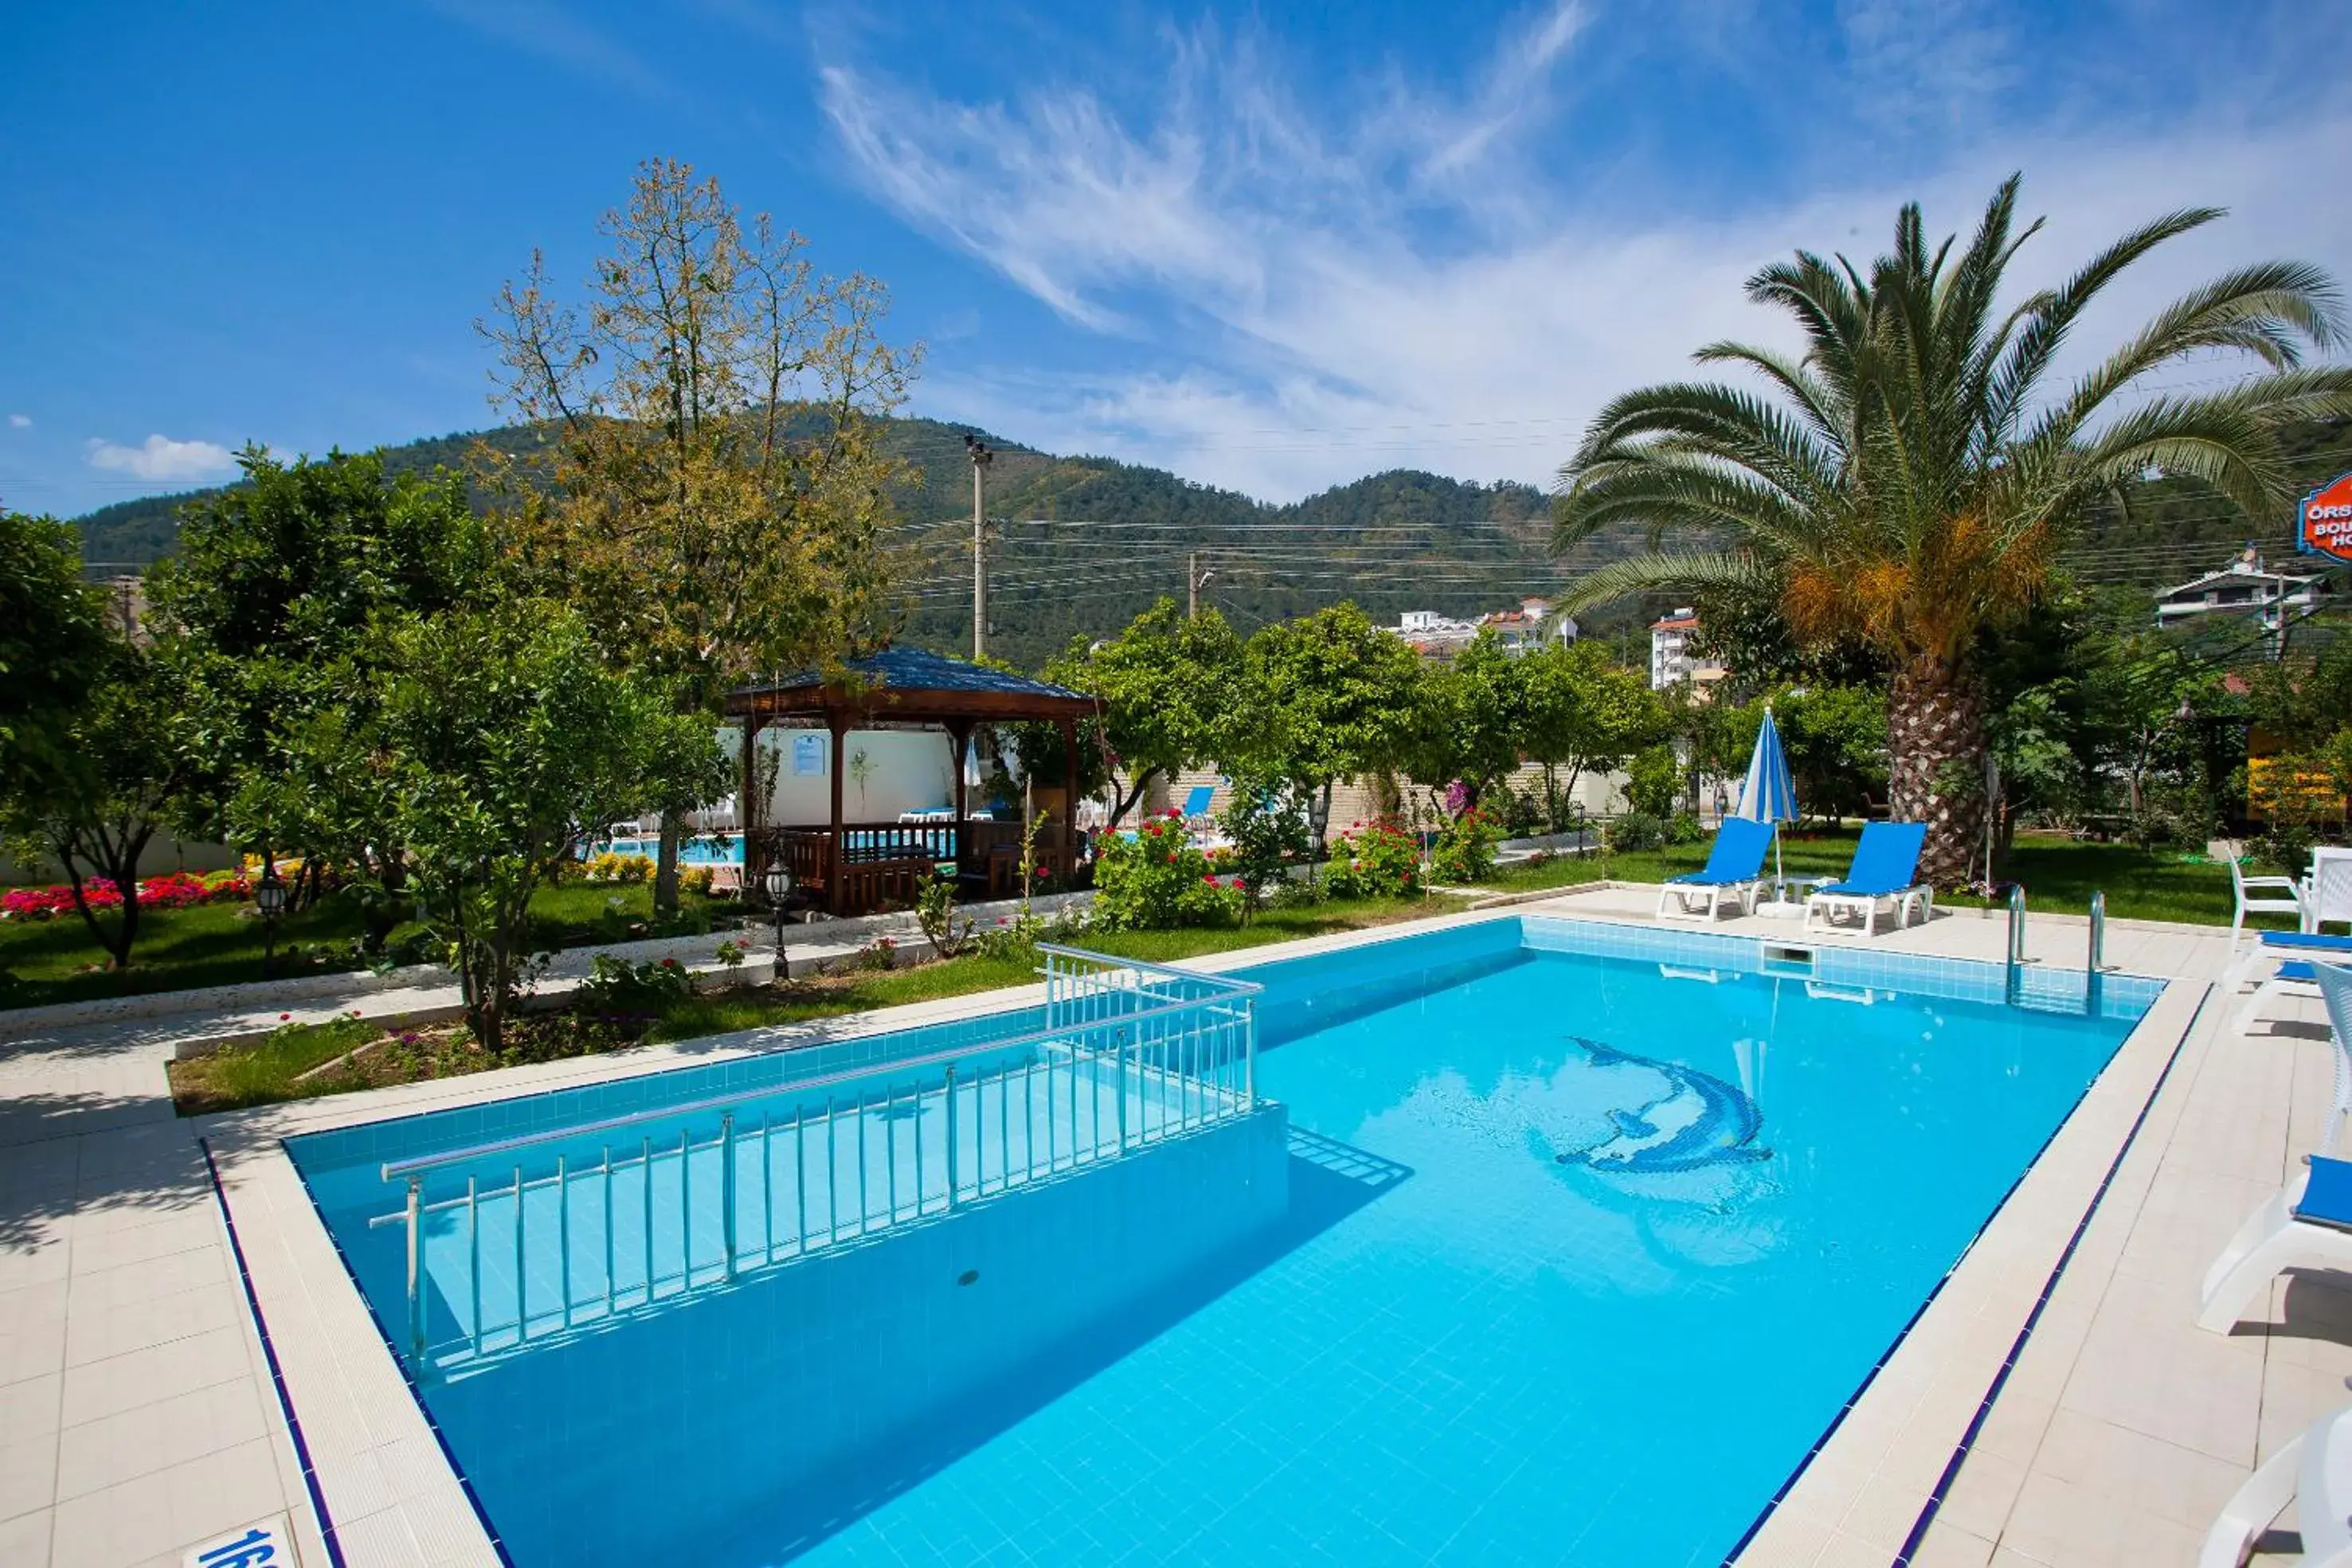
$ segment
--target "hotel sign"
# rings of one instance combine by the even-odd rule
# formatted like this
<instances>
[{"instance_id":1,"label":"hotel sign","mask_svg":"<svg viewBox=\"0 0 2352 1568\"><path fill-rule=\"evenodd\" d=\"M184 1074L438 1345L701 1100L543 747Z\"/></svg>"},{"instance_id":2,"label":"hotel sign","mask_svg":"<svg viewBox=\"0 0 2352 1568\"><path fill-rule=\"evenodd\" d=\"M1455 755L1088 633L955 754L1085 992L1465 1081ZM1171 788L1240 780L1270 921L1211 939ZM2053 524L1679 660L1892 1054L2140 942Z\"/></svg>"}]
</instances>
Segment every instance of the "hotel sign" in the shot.
<instances>
[{"instance_id":1,"label":"hotel sign","mask_svg":"<svg viewBox=\"0 0 2352 1568\"><path fill-rule=\"evenodd\" d=\"M2352 473L2347 473L2308 495L2298 507L2297 546L2304 552L2323 555L2340 561L2352 561Z\"/></svg>"}]
</instances>

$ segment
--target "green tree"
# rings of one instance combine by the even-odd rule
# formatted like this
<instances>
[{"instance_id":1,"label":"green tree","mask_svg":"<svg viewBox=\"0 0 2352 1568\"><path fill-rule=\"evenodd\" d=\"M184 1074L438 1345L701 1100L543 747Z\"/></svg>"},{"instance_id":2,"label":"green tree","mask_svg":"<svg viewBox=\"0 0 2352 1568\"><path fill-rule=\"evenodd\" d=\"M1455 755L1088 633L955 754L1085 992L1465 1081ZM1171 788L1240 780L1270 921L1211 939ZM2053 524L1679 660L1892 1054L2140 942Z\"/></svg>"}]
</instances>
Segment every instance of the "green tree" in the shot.
<instances>
[{"instance_id":1,"label":"green tree","mask_svg":"<svg viewBox=\"0 0 2352 1568\"><path fill-rule=\"evenodd\" d=\"M120 637L110 643L102 674L64 719L52 733L58 755L29 773L5 801L7 831L51 853L64 867L79 914L116 969L129 968L142 922L137 866L148 844L182 812L194 776L174 722L185 703L169 663ZM111 882L121 898L111 915L101 915L92 898L94 880Z\"/></svg>"},{"instance_id":2,"label":"green tree","mask_svg":"<svg viewBox=\"0 0 2352 1568\"><path fill-rule=\"evenodd\" d=\"M2210 709L2224 694L2221 672L2183 657L2178 647L2154 632L2104 637L2092 645L2086 666L2076 678L2081 693L2082 736L2077 751L2092 768L2120 776L2125 785L2125 808L2136 821L2148 810L2148 787L2151 774L2179 774L2195 768L2195 719L2200 708Z\"/></svg>"},{"instance_id":3,"label":"green tree","mask_svg":"<svg viewBox=\"0 0 2352 1568\"><path fill-rule=\"evenodd\" d=\"M1124 788L1114 797L1110 822L1116 827L1157 780L1213 759L1221 729L1234 702L1244 644L1214 609L1187 618L1171 598L1162 597L1113 638L1090 643L1081 640L1045 667L1045 678L1102 698L1106 711L1099 726L1089 726L1125 774Z\"/></svg>"},{"instance_id":4,"label":"green tree","mask_svg":"<svg viewBox=\"0 0 2352 1568\"><path fill-rule=\"evenodd\" d=\"M43 791L73 757L67 738L74 716L107 673L113 645L101 597L82 580L75 536L70 527L43 518L0 509L0 802Z\"/></svg>"},{"instance_id":5,"label":"green tree","mask_svg":"<svg viewBox=\"0 0 2352 1568\"><path fill-rule=\"evenodd\" d=\"M1433 786L1457 780L1464 785L1464 810L1475 808L1487 789L1517 768L1525 751L1529 725L1528 683L1524 658L1509 652L1494 633L1483 632L1448 662L1425 665L1420 681L1419 715L1403 754L1404 766L1413 777Z\"/></svg>"},{"instance_id":6,"label":"green tree","mask_svg":"<svg viewBox=\"0 0 2352 1568\"><path fill-rule=\"evenodd\" d=\"M1886 723L1885 693L1873 686L1803 685L1770 693L1769 702L1787 758L1801 809L1808 814L1836 819L1866 813L1886 787ZM1742 778L1748 757L1742 756L1735 766Z\"/></svg>"},{"instance_id":7,"label":"green tree","mask_svg":"<svg viewBox=\"0 0 2352 1568\"><path fill-rule=\"evenodd\" d=\"M509 520L550 584L583 608L613 659L644 674L688 711L716 718L727 688L755 674L821 664L887 641L894 562L882 539L901 465L884 447L880 420L903 401L919 352L895 349L880 337L887 291L867 277L819 277L796 234L778 234L764 214L747 223L717 185L681 162L656 160L641 166L628 204L603 220L607 253L595 264L584 309L556 301L537 253L523 281L506 285L484 332L499 352L500 401L512 416L549 433L545 453L502 465L515 501ZM657 862L656 904L676 907L678 821L666 812Z\"/></svg>"},{"instance_id":8,"label":"green tree","mask_svg":"<svg viewBox=\"0 0 2352 1568\"><path fill-rule=\"evenodd\" d=\"M1618 561L1593 573L1569 597L1570 609L1659 588L1770 592L1802 643L1858 634L1888 659L1892 811L1929 826L1921 875L1948 886L1965 880L1983 811L1984 689L1972 660L1983 632L2015 622L2052 590L2059 552L2095 511L2157 470L2200 485L2247 518L2274 517L2291 497L2283 423L2352 412L2352 367L2303 367L2303 351L2337 341L2335 287L2321 270L2294 263L2263 263L2223 275L2161 310L2116 351L2064 388L2052 389L2052 366L2089 306L2149 250L2221 215L2206 207L2170 214L2122 237L2061 285L2006 306L2001 298L2009 265L2040 224L2016 229L2017 179L2002 185L1965 248L1930 244L1916 204L1902 209L1892 251L1865 267L1805 252L1755 275L1748 297L1792 314L1806 338L1801 357L1732 342L1700 349L1701 363L1737 365L1760 378L1777 397L1718 384L1675 383L1628 392L1602 410L1559 477L1555 547L1563 550L1614 521L1685 536L1688 547ZM2252 355L2267 371L2206 396L2141 396L2149 376L2216 349Z\"/></svg>"},{"instance_id":9,"label":"green tree","mask_svg":"<svg viewBox=\"0 0 2352 1568\"><path fill-rule=\"evenodd\" d=\"M1548 809L1563 795L1572 797L1578 779L1585 772L1607 773L1622 768L1631 757L1661 738L1665 729L1664 710L1643 673L1613 663L1599 643L1552 643L1523 659L1528 710L1522 741L1524 752L1546 768ZM1567 768L1566 783L1555 788L1557 769Z\"/></svg>"},{"instance_id":10,"label":"green tree","mask_svg":"<svg viewBox=\"0 0 2352 1568\"><path fill-rule=\"evenodd\" d=\"M1350 601L1289 622L1268 623L1244 645L1241 687L1218 747L1230 770L1285 782L1302 798L1322 794L1327 820L1329 790L1334 782L1398 766L1412 738L1422 665L1417 655L1398 638L1376 626Z\"/></svg>"},{"instance_id":11,"label":"green tree","mask_svg":"<svg viewBox=\"0 0 2352 1568\"><path fill-rule=\"evenodd\" d=\"M445 613L484 590L489 549L458 478L446 472L386 480L382 455L341 455L285 465L257 446L240 455L246 482L193 503L183 511L179 556L157 567L149 582L160 655L174 666L186 706L177 717L186 752L201 771L189 809L194 828L272 856L299 853L307 864L296 897L313 895L329 863L353 873L358 887L397 894L405 869L386 788L369 743L385 682L379 627L392 618ZM390 898L371 898L367 914L373 947L397 919Z\"/></svg>"},{"instance_id":12,"label":"green tree","mask_svg":"<svg viewBox=\"0 0 2352 1568\"><path fill-rule=\"evenodd\" d=\"M611 670L578 613L556 602L519 598L429 618L410 618L388 630L385 665L393 673L380 726L400 834L409 850L423 918L446 946L463 984L468 1022L485 1050L500 1050L504 1020L527 978L530 901L573 853L582 827L639 812L665 800L708 800L725 789L727 768L710 726L642 677Z\"/></svg>"},{"instance_id":13,"label":"green tree","mask_svg":"<svg viewBox=\"0 0 2352 1568\"><path fill-rule=\"evenodd\" d=\"M2249 673L2248 711L2267 734L2292 750L2311 751L2325 746L2338 733L2352 726L2352 621L2338 620L2315 626L2321 636L2284 658L2258 665Z\"/></svg>"}]
</instances>

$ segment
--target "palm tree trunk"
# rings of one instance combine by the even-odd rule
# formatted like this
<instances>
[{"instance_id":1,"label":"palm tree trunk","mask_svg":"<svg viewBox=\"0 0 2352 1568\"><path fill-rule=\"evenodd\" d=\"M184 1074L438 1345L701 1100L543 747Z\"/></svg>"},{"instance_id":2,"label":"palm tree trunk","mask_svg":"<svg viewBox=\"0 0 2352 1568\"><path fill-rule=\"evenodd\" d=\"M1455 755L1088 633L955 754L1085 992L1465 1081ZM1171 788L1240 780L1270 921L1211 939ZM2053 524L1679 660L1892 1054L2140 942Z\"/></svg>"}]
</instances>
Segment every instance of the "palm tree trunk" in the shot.
<instances>
[{"instance_id":1,"label":"palm tree trunk","mask_svg":"<svg viewBox=\"0 0 2352 1568\"><path fill-rule=\"evenodd\" d=\"M1944 889L1964 885L1970 878L1972 852L1980 844L1985 805L1981 783L1985 745L1983 695L1968 672L1941 658L1922 656L1895 671L1889 691L1890 810L1895 820L1923 822L1928 827L1917 873L1922 881Z\"/></svg>"}]
</instances>

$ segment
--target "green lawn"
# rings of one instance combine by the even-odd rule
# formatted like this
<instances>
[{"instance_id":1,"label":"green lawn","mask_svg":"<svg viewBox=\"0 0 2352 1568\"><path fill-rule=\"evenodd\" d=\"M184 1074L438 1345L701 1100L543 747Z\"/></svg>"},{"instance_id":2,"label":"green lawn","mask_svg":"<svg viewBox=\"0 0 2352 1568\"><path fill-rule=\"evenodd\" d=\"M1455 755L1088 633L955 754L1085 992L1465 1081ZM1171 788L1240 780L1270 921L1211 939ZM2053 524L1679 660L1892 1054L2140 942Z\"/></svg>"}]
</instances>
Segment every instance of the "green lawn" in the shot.
<instances>
[{"instance_id":1,"label":"green lawn","mask_svg":"<svg viewBox=\"0 0 2352 1568\"><path fill-rule=\"evenodd\" d=\"M2024 884L2031 912L2085 914L2092 892L2104 890L2110 916L2226 925L2233 911L2229 872L2221 863L2186 863L2181 852L2036 836L2019 838L2003 875ZM1706 842L1651 852L1556 860L1541 867L1512 866L1498 873L1493 885L1511 890L1568 885L1601 877L1646 883L1700 868L1706 859ZM1859 830L1791 834L1781 844L1782 867L1791 875L1841 874L1848 868ZM1982 907L1984 900L1940 894L1937 901L1949 905Z\"/></svg>"},{"instance_id":2,"label":"green lawn","mask_svg":"<svg viewBox=\"0 0 2352 1568\"><path fill-rule=\"evenodd\" d=\"M289 1026L262 1040L172 1064L174 1095L184 1113L196 1114L504 1066L457 1047L405 1051L388 1046L352 1068L302 1080L299 1075L383 1035L381 1027L354 1019L313 1026ZM674 1041L767 1026L787 1024L1031 983L1037 978L1033 962L973 954L896 970L850 973L793 982L788 988L761 988L693 997L667 1007L645 1037L647 1041ZM1265 912L1246 927L1091 934L1084 940L1089 948L1149 961L1166 961L1445 914L1461 907L1455 900L1427 898L1411 901L1336 901L1314 907ZM611 1042L577 1033L524 1050L518 1061L608 1048Z\"/></svg>"},{"instance_id":3,"label":"green lawn","mask_svg":"<svg viewBox=\"0 0 2352 1568\"><path fill-rule=\"evenodd\" d=\"M47 920L0 922L0 974L14 976L14 986L0 980L0 1007L22 1007L259 980L264 977L265 933L250 904L212 904L180 909L143 909L130 970L116 972L103 968L105 956L78 915L68 914ZM541 891L532 904L535 941L551 947L664 934L653 928L650 885L568 883ZM356 947L362 927L357 910L345 899L331 897L319 905L284 918L278 928L276 976L362 968ZM730 917L734 905L685 894L681 898L685 931ZM410 925L394 932L394 947L417 928Z\"/></svg>"},{"instance_id":4,"label":"green lawn","mask_svg":"<svg viewBox=\"0 0 2352 1568\"><path fill-rule=\"evenodd\" d=\"M825 1017L1029 983L1037 978L1033 964L971 955L887 973L860 974L830 990L796 987L788 994L764 988L698 997L672 1007L655 1026L650 1040L671 1040ZM1435 897L1410 901L1379 900L1334 901L1312 907L1265 911L1245 927L1089 933L1079 940L1087 949L1149 962L1165 962L1455 912L1459 902Z\"/></svg>"}]
</instances>

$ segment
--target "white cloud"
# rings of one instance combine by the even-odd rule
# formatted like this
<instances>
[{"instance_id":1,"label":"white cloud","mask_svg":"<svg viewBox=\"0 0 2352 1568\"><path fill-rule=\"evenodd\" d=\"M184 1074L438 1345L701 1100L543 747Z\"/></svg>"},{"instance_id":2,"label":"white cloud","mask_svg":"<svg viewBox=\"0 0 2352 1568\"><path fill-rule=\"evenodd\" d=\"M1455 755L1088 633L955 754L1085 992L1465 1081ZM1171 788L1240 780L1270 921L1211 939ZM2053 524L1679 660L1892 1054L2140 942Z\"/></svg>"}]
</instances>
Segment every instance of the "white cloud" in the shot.
<instances>
[{"instance_id":1,"label":"white cloud","mask_svg":"<svg viewBox=\"0 0 2352 1568\"><path fill-rule=\"evenodd\" d=\"M21 429L29 428L35 423L30 416L21 413L10 413L8 417L8 423L13 428Z\"/></svg>"},{"instance_id":2,"label":"white cloud","mask_svg":"<svg viewBox=\"0 0 2352 1568\"><path fill-rule=\"evenodd\" d=\"M144 481L187 481L223 476L234 471L236 465L233 454L222 445L199 440L181 441L152 433L139 446L127 446L94 438L86 446L87 462L95 468L126 473Z\"/></svg>"},{"instance_id":3,"label":"white cloud","mask_svg":"<svg viewBox=\"0 0 2352 1568\"><path fill-rule=\"evenodd\" d=\"M1800 202L1728 215L1679 209L1668 187L1631 217L1579 206L1559 170L1534 170L1531 142L1553 112L1551 74L1575 53L1581 12L1559 6L1507 33L1470 90L1451 101L1398 89L1352 124L1307 114L1255 48L1179 40L1165 104L1132 126L1088 89L1047 84L1012 102L957 104L840 64L824 68L823 99L864 185L905 217L985 262L1080 328L1105 334L1099 372L1074 378L933 361L925 408L1056 449L1105 452L1279 499L1385 467L1419 465L1465 476L1547 480L1602 402L1638 383L1690 374L1689 350L1718 336L1786 341L1782 319L1747 304L1739 286L1757 267L1802 246L1873 256L1888 245L1898 204L1917 196L1935 232L1966 231L2003 174L2026 169L2025 211L2053 218L2015 269L2022 285L2048 283L2131 225L2177 206L2212 201L2234 209L2230 220L2161 250L2121 283L2076 341L2108 346L2158 304L2228 265L2288 254L2352 274L2352 208L2314 199L2307 172L2352 162L2352 118L2304 118L2268 131L2182 117L2160 135L2105 137L1997 120L1939 139L1939 157L1901 182L1861 173ZM1848 14L1860 47L1883 59L1895 43L1858 5ZM2001 68L1988 42L1956 96L1972 99Z\"/></svg>"},{"instance_id":4,"label":"white cloud","mask_svg":"<svg viewBox=\"0 0 2352 1568\"><path fill-rule=\"evenodd\" d=\"M445 16L539 57L588 78L602 80L649 99L668 99L677 96L671 83L634 48L585 22L554 0L427 0L427 4Z\"/></svg>"}]
</instances>

